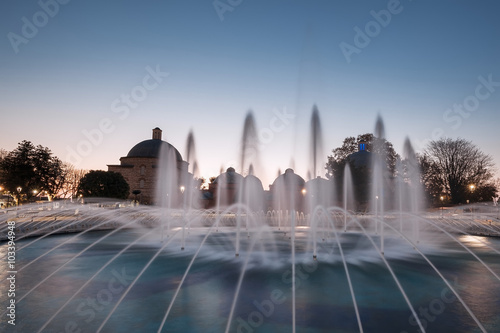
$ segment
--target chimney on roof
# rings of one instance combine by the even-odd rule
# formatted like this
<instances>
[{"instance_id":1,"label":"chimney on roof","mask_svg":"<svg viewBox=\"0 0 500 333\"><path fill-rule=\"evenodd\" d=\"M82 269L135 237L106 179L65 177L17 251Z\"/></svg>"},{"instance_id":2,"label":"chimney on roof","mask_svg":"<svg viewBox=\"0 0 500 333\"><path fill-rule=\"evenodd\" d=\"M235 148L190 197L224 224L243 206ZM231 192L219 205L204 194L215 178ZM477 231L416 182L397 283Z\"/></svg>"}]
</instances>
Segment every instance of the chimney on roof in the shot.
<instances>
[{"instance_id":1,"label":"chimney on roof","mask_svg":"<svg viewBox=\"0 0 500 333\"><path fill-rule=\"evenodd\" d=\"M162 130L159 128L157 127L153 129L152 139L159 140L163 139L162 138Z\"/></svg>"}]
</instances>

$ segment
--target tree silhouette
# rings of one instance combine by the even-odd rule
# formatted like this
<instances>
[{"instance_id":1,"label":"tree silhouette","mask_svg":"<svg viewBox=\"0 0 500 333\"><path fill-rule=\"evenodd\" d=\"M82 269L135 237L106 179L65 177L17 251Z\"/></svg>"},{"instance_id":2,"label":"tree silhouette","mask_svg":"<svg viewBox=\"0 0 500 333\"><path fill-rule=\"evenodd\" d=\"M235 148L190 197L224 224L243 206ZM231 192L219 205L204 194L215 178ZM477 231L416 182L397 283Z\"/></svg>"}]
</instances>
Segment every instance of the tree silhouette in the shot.
<instances>
[{"instance_id":1,"label":"tree silhouette","mask_svg":"<svg viewBox=\"0 0 500 333\"><path fill-rule=\"evenodd\" d=\"M46 192L50 196L54 196L58 191L64 182L65 178L65 174L63 164L57 157L53 156L49 149L40 145L35 147L30 141L23 140L16 149L10 152L0 160L0 182L4 188L19 198L22 197L31 198L35 193ZM20 187L20 191L16 190Z\"/></svg>"},{"instance_id":2,"label":"tree silhouette","mask_svg":"<svg viewBox=\"0 0 500 333\"><path fill-rule=\"evenodd\" d=\"M344 172L347 161L349 163L354 189L354 196L360 208L366 206L369 198L373 175L372 160L373 157L384 156L387 167L386 173L391 179L396 173L396 163L400 156L395 151L391 142L375 137L371 132L353 137L349 137L345 138L342 145L332 151L332 155L328 157L328 161L326 165L327 172L326 177L335 180L337 194L337 198L342 198L343 185L344 181ZM365 143L365 148L367 152L372 153L364 156L362 161L351 158L354 153L358 152L358 147L361 142Z\"/></svg>"},{"instance_id":3,"label":"tree silhouette","mask_svg":"<svg viewBox=\"0 0 500 333\"><path fill-rule=\"evenodd\" d=\"M496 188L492 185L493 169L494 165L492 157L484 153L475 145L471 142L460 138L454 140L450 138L446 138L435 141L429 143L420 159L423 183L435 198L442 194L449 195L453 204L465 203L468 200L484 198L491 201L492 190ZM474 191L469 190L471 185L474 185Z\"/></svg>"},{"instance_id":4,"label":"tree silhouette","mask_svg":"<svg viewBox=\"0 0 500 333\"><path fill-rule=\"evenodd\" d=\"M123 176L119 173L111 171L92 170L81 178L78 188L78 193L85 197L100 197L111 198L126 199L129 195L130 188Z\"/></svg>"},{"instance_id":5,"label":"tree silhouette","mask_svg":"<svg viewBox=\"0 0 500 333\"><path fill-rule=\"evenodd\" d=\"M395 151L391 142L375 137L371 132L354 137L348 137L344 139L342 146L332 150L332 155L328 156L326 167L327 172L326 177L330 179L342 177L345 164L348 156L358 151L358 144L363 141L366 145L366 150L369 152L381 155L385 155L387 167L391 175L394 175L396 171L396 162L399 157Z\"/></svg>"}]
</instances>

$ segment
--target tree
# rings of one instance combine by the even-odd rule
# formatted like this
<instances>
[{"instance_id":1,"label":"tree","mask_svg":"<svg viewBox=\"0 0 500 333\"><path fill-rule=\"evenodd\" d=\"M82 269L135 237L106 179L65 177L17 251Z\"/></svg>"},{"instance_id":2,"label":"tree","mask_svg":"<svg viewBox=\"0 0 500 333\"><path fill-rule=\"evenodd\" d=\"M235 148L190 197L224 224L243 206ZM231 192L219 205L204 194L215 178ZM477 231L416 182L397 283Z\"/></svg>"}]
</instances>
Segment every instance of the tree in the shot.
<instances>
[{"instance_id":1,"label":"tree","mask_svg":"<svg viewBox=\"0 0 500 333\"><path fill-rule=\"evenodd\" d=\"M0 160L0 181L7 190L19 199L24 196L28 199L37 193L44 191L50 196L54 196L57 192L60 186L64 181L64 173L62 163L57 157L53 156L49 149L40 145L35 147L30 141L23 140L16 149L8 153L4 158Z\"/></svg>"},{"instance_id":2,"label":"tree","mask_svg":"<svg viewBox=\"0 0 500 333\"><path fill-rule=\"evenodd\" d=\"M78 186L81 180L88 172L88 170L78 169L73 165L67 162L63 164L63 168L65 173L65 179L59 192L59 196L63 198L73 198L77 197L78 193Z\"/></svg>"},{"instance_id":3,"label":"tree","mask_svg":"<svg viewBox=\"0 0 500 333\"><path fill-rule=\"evenodd\" d=\"M384 139L376 138L371 132L354 137L348 137L344 139L342 146L337 148L332 151L332 155L328 157L328 161L326 165L327 172L326 177L330 179L335 179L337 198L342 198L343 184L345 166L348 161L351 154L356 153L360 142L365 142L365 150L379 156L385 156L388 178L392 178L396 173L396 163L399 158L393 147L392 143ZM354 195L357 203L361 204L360 208L368 203L373 176L371 162L371 156L367 156L366 163L349 163L354 189Z\"/></svg>"},{"instance_id":4,"label":"tree","mask_svg":"<svg viewBox=\"0 0 500 333\"><path fill-rule=\"evenodd\" d=\"M423 184L425 197L427 202L433 202L436 204L440 204L440 197L446 194L443 191L442 185L440 185L440 182L437 178L436 174L430 171L432 166L432 162L427 155L420 154L417 156L421 172L421 183Z\"/></svg>"},{"instance_id":5,"label":"tree","mask_svg":"<svg viewBox=\"0 0 500 333\"><path fill-rule=\"evenodd\" d=\"M195 178L195 182L198 184L198 189L200 190L208 188L208 185L205 178L203 177L199 177L201 178Z\"/></svg>"},{"instance_id":6,"label":"tree","mask_svg":"<svg viewBox=\"0 0 500 333\"><path fill-rule=\"evenodd\" d=\"M439 194L444 194L450 197L451 203L455 204L464 203L470 199L489 196L494 188L491 184L492 181L494 164L491 156L484 153L470 141L460 138L456 139L444 138L439 140L430 142L424 151L420 159L422 174L422 180L427 189L435 198L439 198ZM474 191L471 191L470 185L474 185ZM484 199L491 200L491 198L485 198Z\"/></svg>"},{"instance_id":7,"label":"tree","mask_svg":"<svg viewBox=\"0 0 500 333\"><path fill-rule=\"evenodd\" d=\"M126 199L129 195L130 188L123 176L119 173L111 171L91 170L81 179L78 188L78 193L85 197L102 197L111 198Z\"/></svg>"},{"instance_id":8,"label":"tree","mask_svg":"<svg viewBox=\"0 0 500 333\"><path fill-rule=\"evenodd\" d=\"M358 135L357 138L353 137L348 137L344 139L342 146L332 150L333 155L329 156L326 166L327 171L326 178L342 178L345 164L348 156L358 151L358 144L361 142L365 142L367 151L377 154L384 154L386 157L386 163L391 175L394 175L396 171L396 162L399 157L395 151L391 142L376 137L370 133L365 133L367 134Z\"/></svg>"}]
</instances>

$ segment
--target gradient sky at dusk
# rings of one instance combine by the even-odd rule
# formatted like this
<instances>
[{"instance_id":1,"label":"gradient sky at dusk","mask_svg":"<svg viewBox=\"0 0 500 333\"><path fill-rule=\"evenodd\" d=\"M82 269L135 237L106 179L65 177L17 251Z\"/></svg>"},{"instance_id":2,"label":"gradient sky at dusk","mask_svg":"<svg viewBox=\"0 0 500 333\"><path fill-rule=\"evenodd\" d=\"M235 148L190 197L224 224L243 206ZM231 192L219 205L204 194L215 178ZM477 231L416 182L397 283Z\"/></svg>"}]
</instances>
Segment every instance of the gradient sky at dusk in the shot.
<instances>
[{"instance_id":1,"label":"gradient sky at dusk","mask_svg":"<svg viewBox=\"0 0 500 333\"><path fill-rule=\"evenodd\" d=\"M0 29L3 37L0 46L0 148L12 151L22 139L49 147L60 159L75 162L68 154L86 139L83 131L91 131L107 120L110 128L77 163L78 168L107 170L106 164L117 164L135 143L151 137L151 129L158 126L163 130L163 138L176 146L184 157L187 134L192 129L195 136L197 158L202 177L217 175L221 167L238 166L239 144L246 112L253 110L261 135L274 129L272 139L266 138L260 144L261 177L266 188L278 171L294 165L298 174L307 177L309 119L314 103L320 111L324 138L324 157L346 137L373 131L377 114L384 118L387 138L400 154L407 135L419 151L426 141L444 136L465 138L480 146L500 166L500 5L498 1L431 0L373 1L268 1L244 0L234 7L226 0L219 1L232 9L218 15L213 1L70 1L56 9L53 1L20 1L8 0L0 2ZM143 85L143 78L156 68L169 74L125 115L120 97ZM355 26L364 31L367 24L380 30L372 30L369 45L361 45L348 62L341 49L341 42L355 46ZM395 10L386 26L369 23L376 20L371 12L387 11L389 7ZM276 113L294 114L294 119L276 128ZM37 32L24 28L29 37L22 42L24 25L38 22ZM453 111L453 106L465 103L474 111ZM42 14L44 2L53 16Z\"/></svg>"}]
</instances>

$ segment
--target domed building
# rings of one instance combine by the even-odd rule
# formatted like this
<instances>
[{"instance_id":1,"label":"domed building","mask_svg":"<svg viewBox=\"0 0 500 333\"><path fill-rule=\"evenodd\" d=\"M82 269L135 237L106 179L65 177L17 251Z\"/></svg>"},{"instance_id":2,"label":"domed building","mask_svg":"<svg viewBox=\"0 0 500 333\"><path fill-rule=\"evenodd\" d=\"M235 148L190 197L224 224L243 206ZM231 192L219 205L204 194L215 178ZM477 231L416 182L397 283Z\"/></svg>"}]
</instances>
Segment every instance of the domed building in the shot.
<instances>
[{"instance_id":1,"label":"domed building","mask_svg":"<svg viewBox=\"0 0 500 333\"><path fill-rule=\"evenodd\" d=\"M322 178L318 176L318 177L310 180L306 182L305 187L306 191L305 195L307 208L307 211L311 211L317 206L322 206L326 208L335 205L336 201L335 189L334 185L333 180L329 180Z\"/></svg>"},{"instance_id":2,"label":"domed building","mask_svg":"<svg viewBox=\"0 0 500 333\"><path fill-rule=\"evenodd\" d=\"M243 176L236 172L233 167L229 167L225 172L221 173L211 184L210 182L208 193L209 195L207 203L205 205L206 208L213 207L217 206L217 202L221 207L226 207L237 202L238 189L243 183Z\"/></svg>"},{"instance_id":3,"label":"domed building","mask_svg":"<svg viewBox=\"0 0 500 333\"><path fill-rule=\"evenodd\" d=\"M259 211L264 210L265 206L265 192L261 180L253 174L249 174L244 178L243 183L243 193L242 195L243 199L243 203L248 206L251 211Z\"/></svg>"},{"instance_id":4,"label":"domed building","mask_svg":"<svg viewBox=\"0 0 500 333\"><path fill-rule=\"evenodd\" d=\"M252 174L250 174L245 177L235 171L234 167L229 167L226 171L222 173L209 184L209 189L203 194L204 206L206 208L215 208L218 203L220 207L224 208L236 203L239 201L248 207L252 211L260 211L265 209L265 192L260 179Z\"/></svg>"},{"instance_id":5,"label":"domed building","mask_svg":"<svg viewBox=\"0 0 500 333\"><path fill-rule=\"evenodd\" d=\"M304 197L306 193L305 182L303 178L294 173L293 169L286 169L284 174L278 176L270 187L271 197L269 210L279 210L283 211L288 210L304 211L305 206L304 203Z\"/></svg>"},{"instance_id":6,"label":"domed building","mask_svg":"<svg viewBox=\"0 0 500 333\"><path fill-rule=\"evenodd\" d=\"M126 156L120 158L120 165L108 165L108 171L113 171L122 174L130 187L130 194L129 199L135 199L136 195L132 193L140 191L138 198L142 204L152 204L156 202L155 195L160 153L162 150L174 152L168 156L175 156L175 162L173 162L177 176L177 184L176 188L180 188L182 184L182 179L187 175L188 163L182 159L182 157L178 150L168 142L162 140L162 130L157 127L152 130L152 139L142 141L132 147Z\"/></svg>"}]
</instances>

